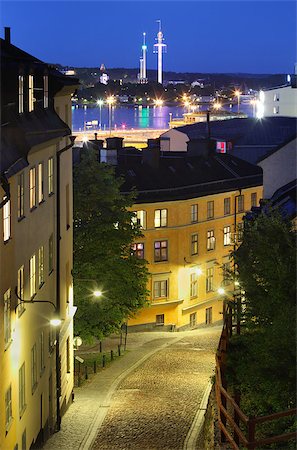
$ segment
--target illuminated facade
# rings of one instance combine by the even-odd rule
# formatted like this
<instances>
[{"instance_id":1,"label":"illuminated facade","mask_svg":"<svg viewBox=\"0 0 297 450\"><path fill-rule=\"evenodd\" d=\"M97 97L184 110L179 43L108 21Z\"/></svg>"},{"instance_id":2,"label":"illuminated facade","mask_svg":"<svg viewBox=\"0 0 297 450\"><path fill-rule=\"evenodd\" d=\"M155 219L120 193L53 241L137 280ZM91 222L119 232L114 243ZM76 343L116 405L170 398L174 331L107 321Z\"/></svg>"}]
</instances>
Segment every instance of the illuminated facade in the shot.
<instances>
[{"instance_id":1,"label":"illuminated facade","mask_svg":"<svg viewBox=\"0 0 297 450\"><path fill-rule=\"evenodd\" d=\"M10 42L10 29L5 29L5 40L1 39L1 128L0 167L1 171L0 202L1 209L0 232L0 369L1 376L0 391L0 450L39 447L50 434L59 429L62 415L72 398L73 380L73 317L75 310L73 306L71 273L72 265L72 177L71 96L77 86L77 80L64 76L51 67L14 46ZM54 318L61 318L62 322L56 329L49 321Z\"/></svg>"}]
</instances>

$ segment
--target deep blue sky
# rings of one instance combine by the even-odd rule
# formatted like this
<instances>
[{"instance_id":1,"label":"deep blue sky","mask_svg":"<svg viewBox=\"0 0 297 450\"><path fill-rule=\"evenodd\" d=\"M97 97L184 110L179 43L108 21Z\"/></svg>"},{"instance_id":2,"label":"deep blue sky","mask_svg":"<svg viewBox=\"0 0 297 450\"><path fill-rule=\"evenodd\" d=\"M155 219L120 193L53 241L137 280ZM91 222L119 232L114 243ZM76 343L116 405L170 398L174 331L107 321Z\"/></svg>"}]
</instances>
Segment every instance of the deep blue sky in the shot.
<instances>
[{"instance_id":1,"label":"deep blue sky","mask_svg":"<svg viewBox=\"0 0 297 450\"><path fill-rule=\"evenodd\" d=\"M1 1L0 20L1 28L0 37L4 35L3 26L11 26L12 43L44 61L79 67L96 67L103 63L108 67L138 67L141 50L142 32L146 30L148 49L148 68L156 69L156 57L152 50L158 28L157 19L161 19L163 31L168 50L164 58L164 70L201 72L292 73L296 58L296 1L247 0L225 1L200 0L184 1L165 0L161 1L79 1Z\"/></svg>"}]
</instances>

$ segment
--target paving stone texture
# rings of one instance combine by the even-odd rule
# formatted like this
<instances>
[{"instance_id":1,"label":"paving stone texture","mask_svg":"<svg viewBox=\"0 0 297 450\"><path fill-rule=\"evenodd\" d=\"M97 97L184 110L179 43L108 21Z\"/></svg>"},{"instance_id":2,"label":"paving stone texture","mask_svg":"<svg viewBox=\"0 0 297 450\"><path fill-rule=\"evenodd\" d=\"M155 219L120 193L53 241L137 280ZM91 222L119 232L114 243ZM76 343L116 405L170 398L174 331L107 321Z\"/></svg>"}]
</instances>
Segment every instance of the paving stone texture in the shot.
<instances>
[{"instance_id":1,"label":"paving stone texture","mask_svg":"<svg viewBox=\"0 0 297 450\"><path fill-rule=\"evenodd\" d=\"M217 326L175 333L157 332L134 333L129 335L127 347L129 351L122 357L116 360L102 372L98 373L82 387L75 390L75 400L63 418L61 431L50 438L43 448L47 450L79 449L108 450L182 450L187 436L210 378L214 373L215 361L214 357L222 327Z\"/></svg>"}]
</instances>

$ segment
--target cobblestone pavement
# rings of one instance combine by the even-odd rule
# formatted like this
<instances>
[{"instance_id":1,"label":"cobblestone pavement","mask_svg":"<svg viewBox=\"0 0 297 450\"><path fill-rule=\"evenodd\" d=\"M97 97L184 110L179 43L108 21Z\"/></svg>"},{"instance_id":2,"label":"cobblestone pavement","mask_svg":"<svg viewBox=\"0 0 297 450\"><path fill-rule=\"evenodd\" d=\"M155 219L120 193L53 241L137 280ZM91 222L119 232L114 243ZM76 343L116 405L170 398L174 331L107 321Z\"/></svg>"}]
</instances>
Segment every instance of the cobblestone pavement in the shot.
<instances>
[{"instance_id":1,"label":"cobblestone pavement","mask_svg":"<svg viewBox=\"0 0 297 450\"><path fill-rule=\"evenodd\" d=\"M185 441L209 380L214 370L214 354L221 330L220 326L174 333L158 332L132 333L128 339L128 353L116 360L103 371L95 375L92 380L75 390L75 400L63 418L61 431L53 436L44 446L45 450L81 449L85 450L91 447L95 450L156 450L160 449L173 450L182 450Z\"/></svg>"}]
</instances>

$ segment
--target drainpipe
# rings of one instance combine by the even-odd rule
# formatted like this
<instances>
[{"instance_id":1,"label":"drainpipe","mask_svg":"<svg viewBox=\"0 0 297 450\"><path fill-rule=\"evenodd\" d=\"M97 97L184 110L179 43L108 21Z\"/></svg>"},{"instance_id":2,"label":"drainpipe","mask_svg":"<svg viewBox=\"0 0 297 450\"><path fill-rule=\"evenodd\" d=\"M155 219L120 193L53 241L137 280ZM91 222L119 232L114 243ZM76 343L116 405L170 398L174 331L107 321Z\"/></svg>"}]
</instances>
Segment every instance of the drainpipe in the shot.
<instances>
[{"instance_id":1,"label":"drainpipe","mask_svg":"<svg viewBox=\"0 0 297 450\"><path fill-rule=\"evenodd\" d=\"M57 165L56 169L57 177L57 183L56 188L57 192L56 201L56 309L58 317L60 316L60 249L60 245L61 239L60 232L61 228L60 213L61 208L60 195L60 158L63 153L73 147L75 136L69 136L71 143L60 150L56 153L57 157ZM60 336L60 331L59 327L56 331L56 397L57 407L56 414L57 418L56 431L60 431L61 427L61 414L60 407L61 385L61 361L59 348Z\"/></svg>"}]
</instances>

